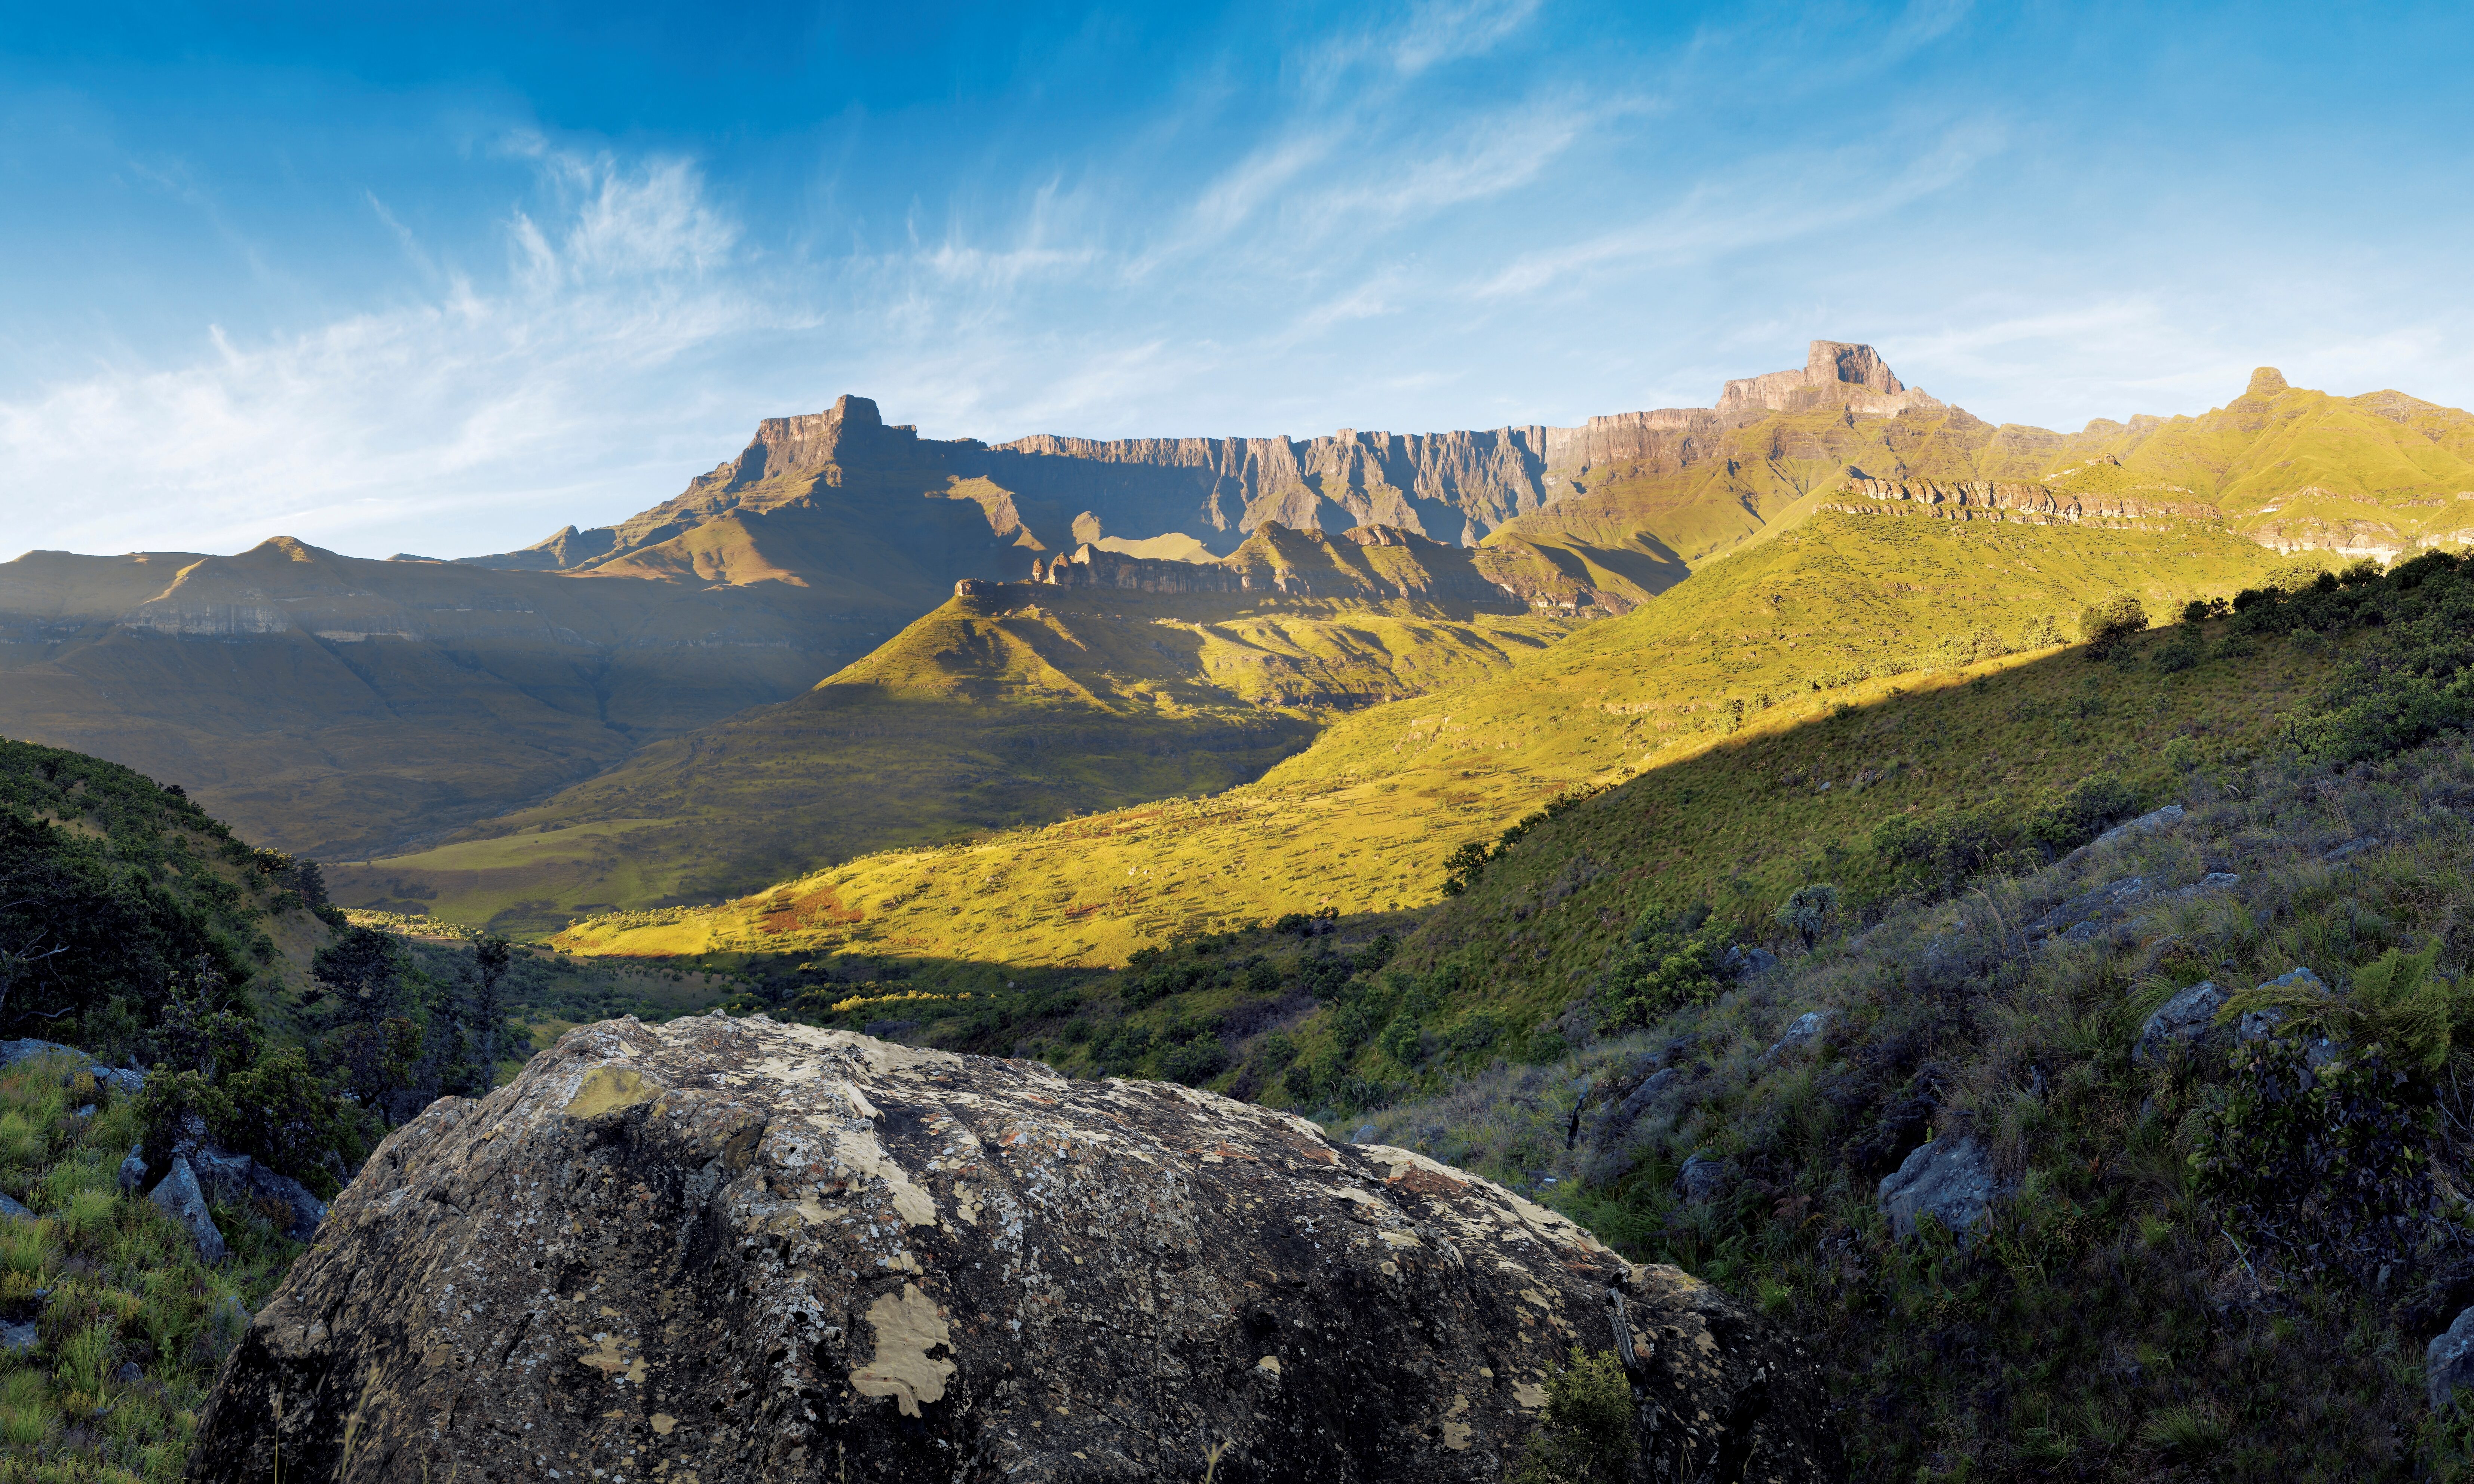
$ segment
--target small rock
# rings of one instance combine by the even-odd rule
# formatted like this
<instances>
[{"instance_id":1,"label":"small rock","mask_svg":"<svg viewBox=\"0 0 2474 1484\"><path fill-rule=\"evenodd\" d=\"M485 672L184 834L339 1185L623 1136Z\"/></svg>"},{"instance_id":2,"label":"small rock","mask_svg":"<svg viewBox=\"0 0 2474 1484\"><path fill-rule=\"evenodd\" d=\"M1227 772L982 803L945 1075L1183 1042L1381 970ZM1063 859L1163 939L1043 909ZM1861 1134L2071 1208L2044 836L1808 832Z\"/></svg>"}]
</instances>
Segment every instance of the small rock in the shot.
<instances>
[{"instance_id":1,"label":"small rock","mask_svg":"<svg viewBox=\"0 0 2474 1484\"><path fill-rule=\"evenodd\" d=\"M2345 843L2327 852L2320 859L2327 863L2337 863L2367 850L2375 849L2382 843L2377 836L2365 836Z\"/></svg>"},{"instance_id":2,"label":"small rock","mask_svg":"<svg viewBox=\"0 0 2474 1484\"><path fill-rule=\"evenodd\" d=\"M117 1176L117 1188L123 1196L133 1196L141 1194L145 1184L146 1167L141 1145L133 1145L129 1154L120 1164Z\"/></svg>"},{"instance_id":3,"label":"small rock","mask_svg":"<svg viewBox=\"0 0 2474 1484\"><path fill-rule=\"evenodd\" d=\"M0 1194L0 1219L35 1219L35 1213L28 1208L5 1194Z\"/></svg>"},{"instance_id":4,"label":"small rock","mask_svg":"<svg viewBox=\"0 0 2474 1484\"><path fill-rule=\"evenodd\" d=\"M2430 1405L2435 1412L2446 1406L2457 1389L2474 1385L2474 1306L2461 1312L2447 1330L2431 1341L2426 1353L2426 1381Z\"/></svg>"},{"instance_id":5,"label":"small rock","mask_svg":"<svg viewBox=\"0 0 2474 1484\"><path fill-rule=\"evenodd\" d=\"M2236 1035L2237 1043L2246 1044L2269 1038L2288 1017L2286 1011L2278 1006L2245 1012L2238 1020ZM2308 968L2298 968L2262 985L2261 989L2295 989L2307 991L2316 997L2326 998L2331 993L2327 986Z\"/></svg>"},{"instance_id":6,"label":"small rock","mask_svg":"<svg viewBox=\"0 0 2474 1484\"><path fill-rule=\"evenodd\" d=\"M2092 844L2100 847L2156 831L2180 822L2187 812L2181 804L2169 804L2099 834Z\"/></svg>"},{"instance_id":7,"label":"small rock","mask_svg":"<svg viewBox=\"0 0 2474 1484\"><path fill-rule=\"evenodd\" d=\"M0 1320L0 1354L31 1354L39 1347L39 1328L35 1322L13 1323Z\"/></svg>"},{"instance_id":8,"label":"small rock","mask_svg":"<svg viewBox=\"0 0 2474 1484\"><path fill-rule=\"evenodd\" d=\"M1910 1154L1896 1172L1883 1178L1879 1186L1879 1203L1890 1219L1896 1235L1903 1238L1914 1235L1919 1217L1929 1212L1965 1246L2001 1188L1995 1175L1990 1150L1972 1136L1928 1142Z\"/></svg>"},{"instance_id":9,"label":"small rock","mask_svg":"<svg viewBox=\"0 0 2474 1484\"><path fill-rule=\"evenodd\" d=\"M1351 1136L1349 1141L1353 1144L1372 1144L1378 1137L1378 1131L1375 1125L1369 1123L1361 1125Z\"/></svg>"},{"instance_id":10,"label":"small rock","mask_svg":"<svg viewBox=\"0 0 2474 1484\"><path fill-rule=\"evenodd\" d=\"M170 1171L148 1197L187 1230L205 1261L219 1262L229 1254L225 1241L211 1218L205 1196L186 1158L175 1156Z\"/></svg>"},{"instance_id":11,"label":"small rock","mask_svg":"<svg viewBox=\"0 0 2474 1484\"><path fill-rule=\"evenodd\" d=\"M1837 1012L1829 1008L1806 1013L1798 1017L1763 1055L1763 1062L1775 1061L1802 1051L1818 1041L1837 1017Z\"/></svg>"},{"instance_id":12,"label":"small rock","mask_svg":"<svg viewBox=\"0 0 2474 1484\"><path fill-rule=\"evenodd\" d=\"M98 1111L98 1104L87 1103L80 1107L76 1112L76 1116L82 1119L91 1119Z\"/></svg>"},{"instance_id":13,"label":"small rock","mask_svg":"<svg viewBox=\"0 0 2474 1484\"><path fill-rule=\"evenodd\" d=\"M1679 1187L1686 1200L1693 1204L1705 1204L1723 1195L1729 1183L1723 1161L1697 1152L1687 1159L1680 1173Z\"/></svg>"},{"instance_id":14,"label":"small rock","mask_svg":"<svg viewBox=\"0 0 2474 1484\"><path fill-rule=\"evenodd\" d=\"M2135 1065L2150 1065L2163 1061L2174 1044L2195 1044L2210 1034L2215 1015L2230 996L2209 981L2204 981L2176 993L2147 1020L2134 1046L2131 1059Z\"/></svg>"},{"instance_id":15,"label":"small rock","mask_svg":"<svg viewBox=\"0 0 2474 1484\"><path fill-rule=\"evenodd\" d=\"M142 1369L133 1361L124 1363L116 1370L114 1377L116 1382L124 1386L135 1384L143 1378Z\"/></svg>"},{"instance_id":16,"label":"small rock","mask_svg":"<svg viewBox=\"0 0 2474 1484\"><path fill-rule=\"evenodd\" d=\"M235 1344L245 1335L254 1318L250 1310L234 1296L228 1294L218 1300L208 1315L208 1329L222 1342Z\"/></svg>"}]
</instances>

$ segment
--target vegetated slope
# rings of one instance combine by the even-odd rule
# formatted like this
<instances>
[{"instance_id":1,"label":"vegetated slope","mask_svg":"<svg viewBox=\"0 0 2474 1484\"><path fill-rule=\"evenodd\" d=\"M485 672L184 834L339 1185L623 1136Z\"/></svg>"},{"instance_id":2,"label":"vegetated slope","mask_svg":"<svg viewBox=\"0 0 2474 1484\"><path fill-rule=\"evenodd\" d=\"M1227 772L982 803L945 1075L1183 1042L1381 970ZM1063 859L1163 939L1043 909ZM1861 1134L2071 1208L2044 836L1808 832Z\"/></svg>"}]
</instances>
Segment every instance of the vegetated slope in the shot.
<instances>
[{"instance_id":1,"label":"vegetated slope","mask_svg":"<svg viewBox=\"0 0 2474 1484\"><path fill-rule=\"evenodd\" d=\"M2124 590L2145 591L2154 610L2253 585L2275 555L2203 522L2147 530L1832 514L1727 559L1632 614L1592 624L1496 678L1350 715L1258 782L1219 797L1103 814L946 850L869 856L716 909L592 920L558 940L581 952L652 953L810 949L1024 965L1117 963L1142 945L1324 906L1349 913L1416 906L1434 899L1449 854L1564 793L1692 755L1744 729L1766 732L1890 693L1897 678L2053 643L2083 604Z\"/></svg>"},{"instance_id":2,"label":"vegetated slope","mask_svg":"<svg viewBox=\"0 0 2474 1484\"><path fill-rule=\"evenodd\" d=\"M790 695L876 643L916 611L855 613L812 586L743 569L745 581L618 570L594 579L491 571L424 562L370 562L279 539L231 558L149 553L109 558L36 552L0 566L0 730L105 756L180 783L253 837L309 854L356 853L499 810L605 768L639 744Z\"/></svg>"},{"instance_id":3,"label":"vegetated slope","mask_svg":"<svg viewBox=\"0 0 2474 1484\"><path fill-rule=\"evenodd\" d=\"M204 962L236 993L254 984L268 993L306 983L308 957L330 934L312 909L325 906L315 872L283 855L253 850L191 800L125 767L61 750L0 738L0 1040L28 1038L68 1041L104 1053L123 1048L158 1017L173 982Z\"/></svg>"},{"instance_id":4,"label":"vegetated slope","mask_svg":"<svg viewBox=\"0 0 2474 1484\"><path fill-rule=\"evenodd\" d=\"M554 931L581 913L714 899L865 852L1157 799L1218 792L1249 780L1307 743L1333 708L1365 704L1498 670L1568 632L1579 620L1515 602L1470 571L1467 552L1427 543L1369 547L1268 526L1230 558L1231 570L1101 561L1102 574L1263 579L1255 591L1159 591L1055 584L973 584L873 654L798 698L644 750L612 772L421 853L331 872L341 900ZM1060 563L1051 576L1088 579L1090 567ZM1333 546L1361 554L1357 567L1335 562Z\"/></svg>"}]
</instances>

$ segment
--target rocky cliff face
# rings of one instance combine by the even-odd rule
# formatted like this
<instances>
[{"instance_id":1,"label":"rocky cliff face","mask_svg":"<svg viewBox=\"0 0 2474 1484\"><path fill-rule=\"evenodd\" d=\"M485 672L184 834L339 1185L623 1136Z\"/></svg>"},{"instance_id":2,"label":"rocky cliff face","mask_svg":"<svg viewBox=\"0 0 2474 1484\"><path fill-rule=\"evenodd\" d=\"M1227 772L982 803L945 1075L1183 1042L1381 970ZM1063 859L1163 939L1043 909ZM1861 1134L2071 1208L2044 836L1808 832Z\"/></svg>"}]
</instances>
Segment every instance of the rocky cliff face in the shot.
<instances>
[{"instance_id":1,"label":"rocky cliff face","mask_svg":"<svg viewBox=\"0 0 2474 1484\"><path fill-rule=\"evenodd\" d=\"M1167 1084L1070 1082L1038 1065L911 1050L847 1034L712 1017L649 1027L628 1019L575 1030L486 1101L442 1101L390 1138L330 1209L325 1229L229 1362L200 1431L189 1477L343 1480L489 1479L1152 1481L1495 1480L1538 1427L1547 1377L1575 1346L1628 1353L1643 1479L1821 1480L1839 1475L1813 1366L1792 1346L1679 1270L1632 1265L1564 1218L1486 1182L1396 1148L1333 1145L1300 1119Z\"/></svg>"},{"instance_id":2,"label":"rocky cliff face","mask_svg":"<svg viewBox=\"0 0 2474 1484\"><path fill-rule=\"evenodd\" d=\"M1295 597L1500 606L1535 602L1515 581L1498 581L1479 568L1475 553L1391 526L1355 526L1335 539L1314 530L1295 530L1276 522L1265 522L1230 557L1212 563L1136 558L1090 546L1033 562L1031 582L1054 586L1115 588L1168 594L1256 592ZM1567 596L1559 606L1574 606Z\"/></svg>"},{"instance_id":3,"label":"rocky cliff face","mask_svg":"<svg viewBox=\"0 0 2474 1484\"><path fill-rule=\"evenodd\" d=\"M680 495L610 529L562 533L525 551L469 560L487 566L575 569L661 543L714 518L813 503L822 491L842 490L879 500L959 491L983 505L991 535L1055 552L1089 539L1079 523L1134 540L1181 532L1223 556L1266 523L1337 533L1357 526L1392 526L1447 543L1473 546L1493 530L1586 489L1600 470L1678 467L1712 454L1717 435L1783 410L1838 408L1879 418L1943 405L1902 383L1870 346L1814 341L1805 369L1728 382L1716 407L1619 414L1569 428L1530 424L1419 435L1345 429L1324 437L1090 439L1040 434L991 446L973 439L923 440L908 425L886 425L871 399L845 395L826 413L764 419L743 453L694 480Z\"/></svg>"},{"instance_id":4,"label":"rocky cliff face","mask_svg":"<svg viewBox=\"0 0 2474 1484\"><path fill-rule=\"evenodd\" d=\"M1859 477L1838 486L1839 499L1824 502L1821 509L1853 513L1877 513L1904 506L1940 518L2012 518L2043 523L2130 523L2172 519L2216 519L2220 515L2215 505L2164 493L2083 494L2055 491L2042 484L1971 481L1894 481Z\"/></svg>"}]
</instances>

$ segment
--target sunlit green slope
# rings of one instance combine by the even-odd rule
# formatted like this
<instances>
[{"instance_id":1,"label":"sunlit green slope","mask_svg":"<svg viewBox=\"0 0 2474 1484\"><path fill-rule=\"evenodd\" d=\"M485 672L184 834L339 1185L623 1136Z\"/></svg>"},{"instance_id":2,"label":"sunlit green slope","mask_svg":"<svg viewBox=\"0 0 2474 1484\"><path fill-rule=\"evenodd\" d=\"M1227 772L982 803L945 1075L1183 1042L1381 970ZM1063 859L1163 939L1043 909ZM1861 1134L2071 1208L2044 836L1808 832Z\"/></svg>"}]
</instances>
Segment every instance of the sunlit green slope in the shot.
<instances>
[{"instance_id":1,"label":"sunlit green slope","mask_svg":"<svg viewBox=\"0 0 2474 1484\"><path fill-rule=\"evenodd\" d=\"M2125 590L2141 594L2156 611L2257 583L2275 555L2206 522L2142 532L1830 513L1706 569L1636 613L1592 625L1497 676L1351 714L1255 783L1220 796L1092 816L944 850L871 855L716 909L594 920L560 939L584 952L672 953L798 945L1007 963L1109 963L1173 933L1326 906L1348 913L1432 900L1445 856L1566 791L1695 755L1739 732L1774 731L1917 684L1915 676L2058 643L2083 604Z\"/></svg>"}]
</instances>

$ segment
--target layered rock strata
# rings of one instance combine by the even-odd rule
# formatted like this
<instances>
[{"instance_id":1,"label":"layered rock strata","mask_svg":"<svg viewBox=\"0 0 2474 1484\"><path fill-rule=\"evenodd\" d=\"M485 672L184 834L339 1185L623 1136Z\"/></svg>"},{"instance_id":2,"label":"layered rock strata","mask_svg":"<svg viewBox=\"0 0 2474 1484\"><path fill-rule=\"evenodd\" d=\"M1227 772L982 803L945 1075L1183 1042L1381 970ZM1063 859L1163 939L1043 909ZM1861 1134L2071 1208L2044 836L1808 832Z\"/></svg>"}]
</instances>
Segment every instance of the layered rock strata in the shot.
<instances>
[{"instance_id":1,"label":"layered rock strata","mask_svg":"<svg viewBox=\"0 0 2474 1484\"><path fill-rule=\"evenodd\" d=\"M1841 1472L1814 1366L1793 1346L1680 1270L1631 1264L1565 1219L1492 1184L1397 1148L1335 1145L1304 1120L1169 1084L1071 1082L1039 1065L908 1049L851 1034L710 1017L650 1026L625 1019L574 1030L485 1101L442 1100L381 1146L229 1362L200 1429L190 1478L303 1478L757 1480L1496 1480L1540 1425L1547 1379L1576 1346L1629 1356L1641 1479L1825 1480Z\"/></svg>"},{"instance_id":2,"label":"layered rock strata","mask_svg":"<svg viewBox=\"0 0 2474 1484\"><path fill-rule=\"evenodd\" d=\"M1873 515L1904 504L1940 518L2012 518L2036 523L2091 523L2114 525L2171 519L2220 519L2218 508L2201 501L2139 494L2083 494L2055 491L2042 484L1976 481L1887 480L1868 477L1846 480L1837 489L1838 499L1822 502L1822 510Z\"/></svg>"}]
</instances>

